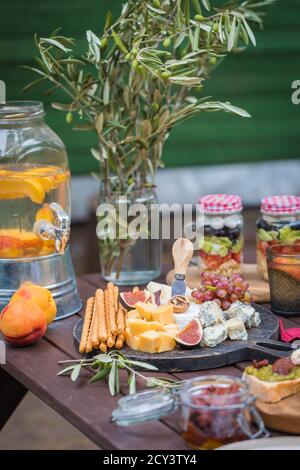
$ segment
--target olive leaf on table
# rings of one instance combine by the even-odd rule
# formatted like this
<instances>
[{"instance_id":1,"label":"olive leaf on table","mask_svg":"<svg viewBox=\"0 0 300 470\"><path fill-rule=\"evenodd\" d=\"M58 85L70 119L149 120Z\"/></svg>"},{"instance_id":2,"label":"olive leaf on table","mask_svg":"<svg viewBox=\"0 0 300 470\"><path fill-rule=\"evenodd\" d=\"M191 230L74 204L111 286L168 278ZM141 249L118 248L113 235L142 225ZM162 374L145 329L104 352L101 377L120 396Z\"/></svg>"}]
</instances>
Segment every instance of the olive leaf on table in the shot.
<instances>
[{"instance_id":1,"label":"olive leaf on table","mask_svg":"<svg viewBox=\"0 0 300 470\"><path fill-rule=\"evenodd\" d=\"M145 362L130 360L124 354L119 351L110 351L109 353L96 355L89 359L69 360L59 362L59 364L70 364L56 375L70 375L71 380L74 382L78 379L82 368L88 368L93 369L95 373L88 382L93 383L108 378L108 384L109 390L112 396L120 394L120 370L126 370L128 377L128 388L129 394L135 394L137 378L143 381L147 387L157 387L171 389L180 387L181 381L163 378L151 377L146 376L136 369L145 369L151 371L157 371L156 367Z\"/></svg>"}]
</instances>

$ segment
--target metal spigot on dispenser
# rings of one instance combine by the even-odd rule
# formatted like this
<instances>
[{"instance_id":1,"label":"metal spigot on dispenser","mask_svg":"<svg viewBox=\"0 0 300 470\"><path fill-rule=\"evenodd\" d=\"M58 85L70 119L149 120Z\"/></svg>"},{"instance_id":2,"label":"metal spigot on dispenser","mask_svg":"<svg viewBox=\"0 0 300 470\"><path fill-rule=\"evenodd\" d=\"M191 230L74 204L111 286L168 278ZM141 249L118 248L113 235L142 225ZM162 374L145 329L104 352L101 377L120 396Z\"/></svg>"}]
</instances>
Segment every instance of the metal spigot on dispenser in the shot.
<instances>
[{"instance_id":1,"label":"metal spigot on dispenser","mask_svg":"<svg viewBox=\"0 0 300 470\"><path fill-rule=\"evenodd\" d=\"M68 243L70 234L70 174L66 151L63 143L53 131L45 124L43 104L39 102L23 101L0 104L0 302L1 308L8 303L12 295L24 281L30 281L48 288L52 293L57 305L57 319L63 318L78 312L82 306L79 296Z\"/></svg>"}]
</instances>

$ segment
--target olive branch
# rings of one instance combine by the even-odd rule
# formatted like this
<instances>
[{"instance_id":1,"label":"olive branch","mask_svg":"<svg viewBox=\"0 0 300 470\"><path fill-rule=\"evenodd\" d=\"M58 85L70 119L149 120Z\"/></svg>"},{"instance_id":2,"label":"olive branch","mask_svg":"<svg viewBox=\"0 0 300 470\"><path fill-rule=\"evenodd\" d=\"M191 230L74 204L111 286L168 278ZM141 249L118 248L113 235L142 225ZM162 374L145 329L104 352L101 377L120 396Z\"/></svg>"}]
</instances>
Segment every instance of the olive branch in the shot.
<instances>
[{"instance_id":1,"label":"olive branch","mask_svg":"<svg viewBox=\"0 0 300 470\"><path fill-rule=\"evenodd\" d=\"M86 35L86 51L82 54L77 54L78 45L73 38L62 36L57 29L47 38L34 36L38 54L35 67L26 67L38 75L37 79L27 85L25 90L44 82L50 82L51 86L45 93L50 94L59 89L63 91L68 99L66 103L56 102L52 103L53 108L65 112L67 121L76 130L95 132L98 138L98 148L92 148L91 153L98 161L105 196L114 191L124 192L131 188L146 187L153 184L157 169L164 166L162 156L163 146L172 128L199 113L224 111L243 117L251 117L246 111L233 105L229 102L211 101L211 97L202 97L203 85L210 75L229 53L242 51L250 44L257 45L251 25L262 27L263 9L277 0L230 2L222 8L212 8L208 0L129 0L123 6L119 17L114 22L112 13L108 11L102 33L87 30Z\"/></svg>"},{"instance_id":2,"label":"olive branch","mask_svg":"<svg viewBox=\"0 0 300 470\"><path fill-rule=\"evenodd\" d=\"M90 359L68 360L58 362L62 365L70 364L56 375L70 375L71 380L74 382L79 378L82 368L90 368L95 371L94 375L90 378L89 383L94 383L108 378L108 384L111 395L114 396L120 393L120 370L126 370L128 377L128 384L129 394L135 393L136 389L136 379L138 378L143 381L147 387L158 387L168 389L177 389L183 382L170 379L153 377L148 377L135 369L145 369L151 371L157 371L157 368L150 364L144 362L131 360L126 357L122 352L113 350L106 354L99 354Z\"/></svg>"}]
</instances>

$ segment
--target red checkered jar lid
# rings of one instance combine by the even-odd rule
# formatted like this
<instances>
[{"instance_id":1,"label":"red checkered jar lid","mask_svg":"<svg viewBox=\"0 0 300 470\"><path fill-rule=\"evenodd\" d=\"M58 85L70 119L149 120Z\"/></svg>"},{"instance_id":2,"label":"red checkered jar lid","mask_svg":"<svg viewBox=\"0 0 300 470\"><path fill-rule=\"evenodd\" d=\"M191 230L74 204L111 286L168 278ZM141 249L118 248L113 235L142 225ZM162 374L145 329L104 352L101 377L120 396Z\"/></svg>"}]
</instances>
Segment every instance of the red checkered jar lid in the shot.
<instances>
[{"instance_id":1,"label":"red checkered jar lid","mask_svg":"<svg viewBox=\"0 0 300 470\"><path fill-rule=\"evenodd\" d=\"M261 202L261 211L266 214L291 214L300 213L300 196L284 195L279 195L275 196L264 197Z\"/></svg>"},{"instance_id":2,"label":"red checkered jar lid","mask_svg":"<svg viewBox=\"0 0 300 470\"><path fill-rule=\"evenodd\" d=\"M243 208L242 204L241 197L236 195L222 194L210 194L204 196L199 199L199 203L203 205L204 212L209 214L224 213L230 213L241 212L242 208Z\"/></svg>"}]
</instances>

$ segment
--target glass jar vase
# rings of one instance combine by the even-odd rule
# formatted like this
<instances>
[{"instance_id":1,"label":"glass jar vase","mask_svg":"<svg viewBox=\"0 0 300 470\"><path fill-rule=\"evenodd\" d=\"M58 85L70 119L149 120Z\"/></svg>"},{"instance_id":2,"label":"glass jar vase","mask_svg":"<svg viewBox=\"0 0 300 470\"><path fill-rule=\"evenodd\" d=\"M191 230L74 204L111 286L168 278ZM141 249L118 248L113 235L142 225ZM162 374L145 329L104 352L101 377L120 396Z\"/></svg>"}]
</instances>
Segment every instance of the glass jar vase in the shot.
<instances>
[{"instance_id":1,"label":"glass jar vase","mask_svg":"<svg viewBox=\"0 0 300 470\"><path fill-rule=\"evenodd\" d=\"M242 205L241 199L239 196L223 194L211 194L200 198L199 202L204 212L204 237L200 249L201 269L215 272L229 277L235 273L240 273L242 269L243 253L243 226Z\"/></svg>"},{"instance_id":2,"label":"glass jar vase","mask_svg":"<svg viewBox=\"0 0 300 470\"><path fill-rule=\"evenodd\" d=\"M268 281L268 273L266 255L268 248L278 244L290 245L292 250L294 245L300 245L300 197L284 195L286 196L272 196L263 198L261 202L261 215L256 224L256 250L257 268L262 278ZM288 254L289 248L288 245L283 253Z\"/></svg>"},{"instance_id":3,"label":"glass jar vase","mask_svg":"<svg viewBox=\"0 0 300 470\"><path fill-rule=\"evenodd\" d=\"M161 274L162 242L159 233L159 223L158 202L156 194L153 188L145 188L132 190L127 193L113 192L106 194L102 188L100 194L100 204L97 210L97 236L99 240L99 252L102 275L105 279L119 285L136 285L145 284ZM153 217L157 218L154 222L150 223ZM157 230L153 230L154 225Z\"/></svg>"}]
</instances>

